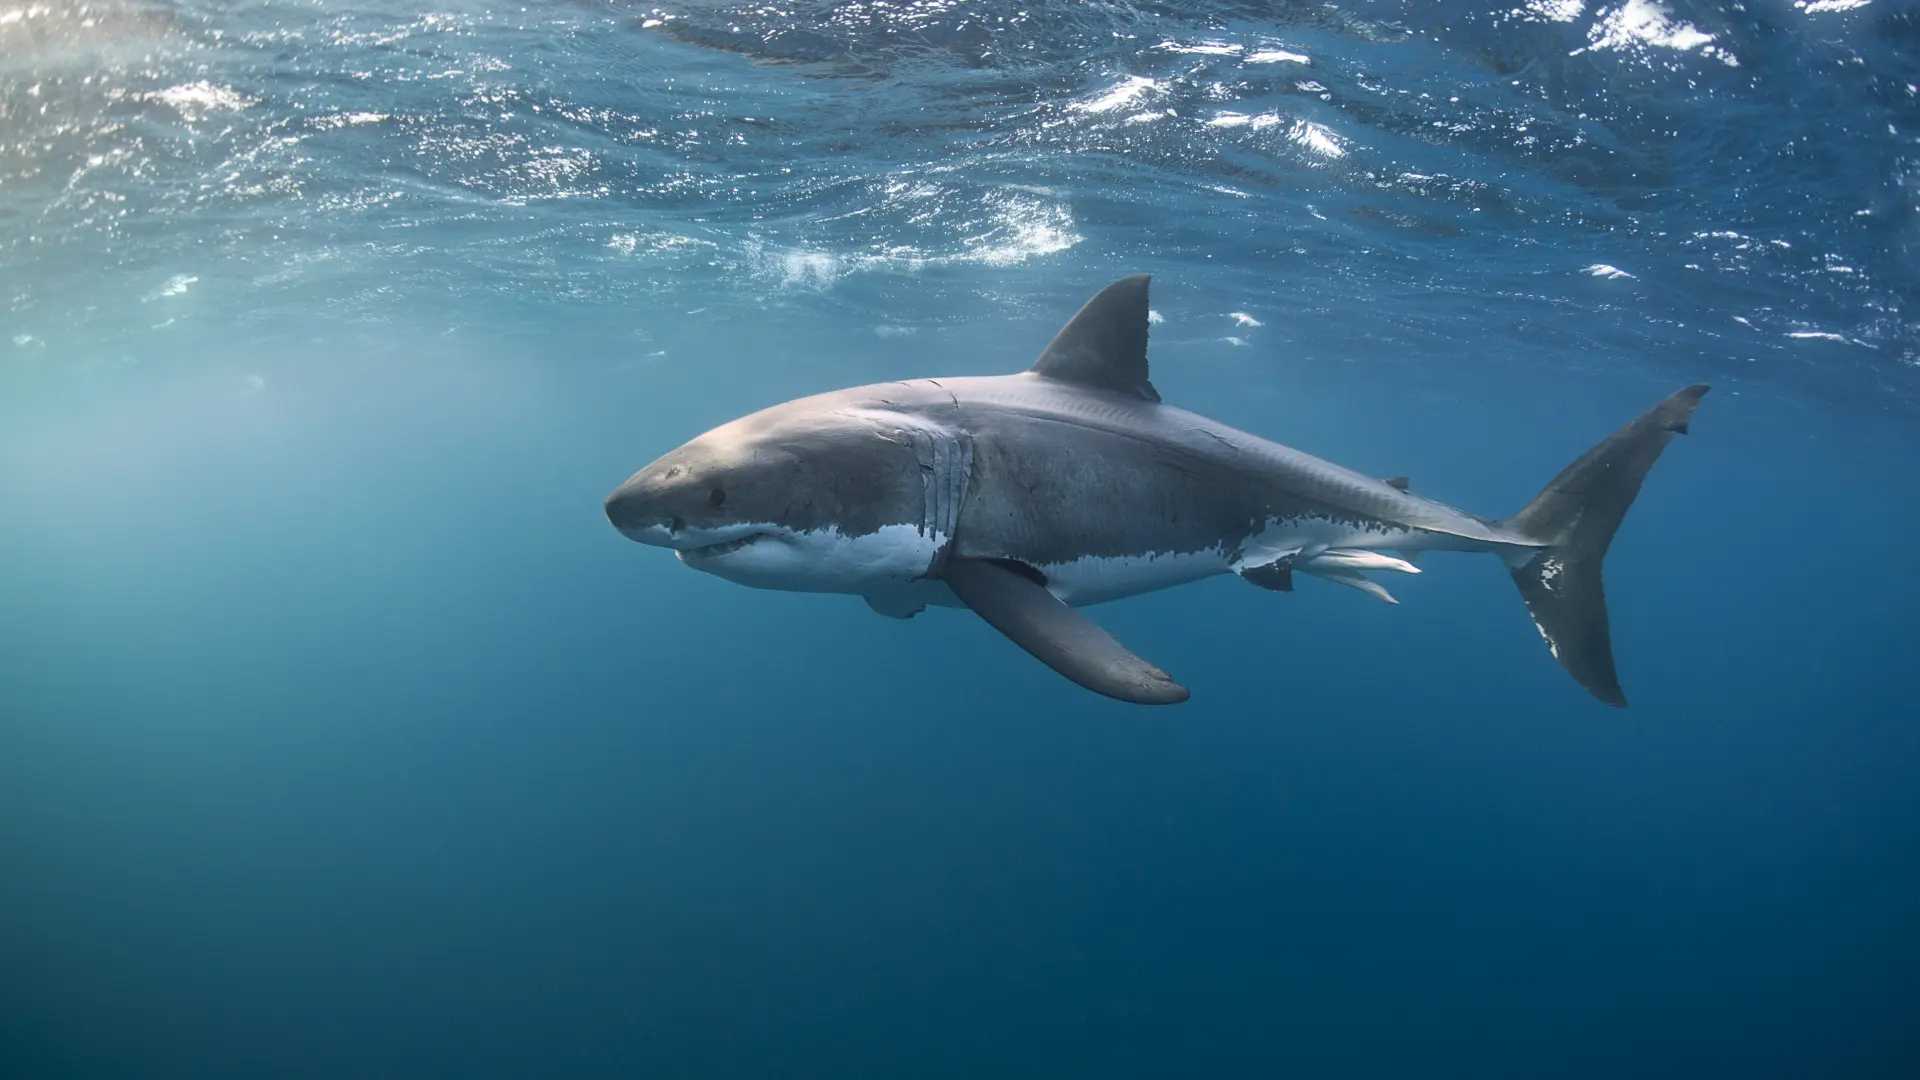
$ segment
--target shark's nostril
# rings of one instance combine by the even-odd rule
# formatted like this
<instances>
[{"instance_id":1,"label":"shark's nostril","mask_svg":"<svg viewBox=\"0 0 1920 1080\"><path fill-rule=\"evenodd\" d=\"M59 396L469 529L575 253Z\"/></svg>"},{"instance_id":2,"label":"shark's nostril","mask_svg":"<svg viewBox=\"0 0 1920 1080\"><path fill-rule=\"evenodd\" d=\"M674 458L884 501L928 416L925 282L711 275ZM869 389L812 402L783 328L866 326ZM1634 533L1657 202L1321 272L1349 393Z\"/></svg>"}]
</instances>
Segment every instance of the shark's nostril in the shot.
<instances>
[{"instance_id":1,"label":"shark's nostril","mask_svg":"<svg viewBox=\"0 0 1920 1080\"><path fill-rule=\"evenodd\" d=\"M686 528L686 523L683 518L676 516L671 518L668 525L668 529L670 533L678 533Z\"/></svg>"}]
</instances>

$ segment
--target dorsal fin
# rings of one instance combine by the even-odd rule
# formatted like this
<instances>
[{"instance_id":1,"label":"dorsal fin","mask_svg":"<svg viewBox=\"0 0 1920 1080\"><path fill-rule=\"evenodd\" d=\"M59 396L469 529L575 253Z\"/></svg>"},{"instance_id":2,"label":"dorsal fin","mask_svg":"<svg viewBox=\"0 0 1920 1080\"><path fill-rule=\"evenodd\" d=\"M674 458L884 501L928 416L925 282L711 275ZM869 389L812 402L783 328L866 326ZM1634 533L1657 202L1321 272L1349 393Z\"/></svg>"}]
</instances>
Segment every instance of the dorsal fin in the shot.
<instances>
[{"instance_id":1,"label":"dorsal fin","mask_svg":"<svg viewBox=\"0 0 1920 1080\"><path fill-rule=\"evenodd\" d=\"M1149 315L1148 302L1149 275L1141 274L1119 280L1098 293L1061 329L1030 370L1038 375L1082 386L1118 392L1157 402L1161 399L1149 379L1147 352Z\"/></svg>"},{"instance_id":2,"label":"dorsal fin","mask_svg":"<svg viewBox=\"0 0 1920 1080\"><path fill-rule=\"evenodd\" d=\"M1401 491L1408 491L1410 486L1410 481L1408 477L1402 476L1384 478L1383 482L1389 486Z\"/></svg>"}]
</instances>

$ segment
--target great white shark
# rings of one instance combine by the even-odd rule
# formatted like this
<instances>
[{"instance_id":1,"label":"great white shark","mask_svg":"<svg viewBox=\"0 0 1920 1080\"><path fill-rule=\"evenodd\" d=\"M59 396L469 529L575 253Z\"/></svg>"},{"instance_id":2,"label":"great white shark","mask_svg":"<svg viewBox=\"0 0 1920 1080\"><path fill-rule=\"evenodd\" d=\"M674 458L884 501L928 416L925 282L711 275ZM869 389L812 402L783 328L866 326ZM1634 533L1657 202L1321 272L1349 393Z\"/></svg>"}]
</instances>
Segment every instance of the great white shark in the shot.
<instances>
[{"instance_id":1,"label":"great white shark","mask_svg":"<svg viewBox=\"0 0 1920 1080\"><path fill-rule=\"evenodd\" d=\"M1475 516L1411 491L1405 478L1374 478L1164 403L1148 378L1148 274L1122 279L1099 292L1063 327L1027 372L1001 376L916 379L863 386L790 401L716 427L642 468L604 500L609 521L632 541L671 549L691 568L756 588L859 595L880 614L906 619L930 605L968 607L1033 656L1083 687L1130 703L1167 704L1188 700L1189 690L1115 640L1075 609L1229 573L1263 589L1287 593L1298 573L1320 577L1395 602L1369 572L1417 573L1416 554L1431 550L1493 553L1503 561L1554 658L1599 701L1622 707L1601 576L1602 560L1642 481L1673 435L1685 432L1707 385L1680 389L1570 464L1514 516L1503 520Z\"/></svg>"}]
</instances>

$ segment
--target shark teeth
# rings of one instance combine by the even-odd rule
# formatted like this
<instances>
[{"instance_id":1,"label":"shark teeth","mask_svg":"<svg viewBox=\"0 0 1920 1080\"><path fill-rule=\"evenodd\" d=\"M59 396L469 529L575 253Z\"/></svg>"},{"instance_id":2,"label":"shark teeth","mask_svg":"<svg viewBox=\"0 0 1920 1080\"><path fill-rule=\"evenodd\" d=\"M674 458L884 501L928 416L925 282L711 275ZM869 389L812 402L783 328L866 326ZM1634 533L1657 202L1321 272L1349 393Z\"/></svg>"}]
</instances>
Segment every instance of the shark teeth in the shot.
<instances>
[{"instance_id":1,"label":"shark teeth","mask_svg":"<svg viewBox=\"0 0 1920 1080\"><path fill-rule=\"evenodd\" d=\"M765 534L753 533L743 537L697 548L678 551L678 556L683 562L691 560L719 557L742 549L762 538Z\"/></svg>"}]
</instances>

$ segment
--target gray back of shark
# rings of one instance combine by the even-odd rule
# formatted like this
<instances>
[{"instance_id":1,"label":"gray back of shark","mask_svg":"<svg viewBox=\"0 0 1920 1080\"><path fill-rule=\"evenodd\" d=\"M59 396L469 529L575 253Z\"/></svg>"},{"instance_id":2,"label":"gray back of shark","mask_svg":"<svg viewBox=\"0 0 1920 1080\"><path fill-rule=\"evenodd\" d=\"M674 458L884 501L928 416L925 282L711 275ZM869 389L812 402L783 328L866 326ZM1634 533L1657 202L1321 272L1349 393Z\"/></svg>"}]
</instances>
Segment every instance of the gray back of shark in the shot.
<instances>
[{"instance_id":1,"label":"gray back of shark","mask_svg":"<svg viewBox=\"0 0 1920 1080\"><path fill-rule=\"evenodd\" d=\"M1395 601L1368 572L1419 573L1413 559L1423 550L1488 551L1503 559L1552 654L1596 699L1624 706L1614 664L1600 571L1605 552L1648 471L1674 433L1683 433L1707 386L1680 389L1569 466L1516 515L1503 521L1475 516L1411 492L1405 478L1377 479L1162 403L1147 370L1148 277L1140 274L1109 285L1066 324L1029 371L1009 376L921 379L859 387L787 402L716 428L643 468L606 499L607 516L629 539L670 548L692 567L753 587L860 595L881 614L908 618L928 605L965 606L1057 672L1097 693L1144 705L1186 701L1189 692L1074 609L1230 572L1263 589L1287 592L1299 572Z\"/></svg>"}]
</instances>

